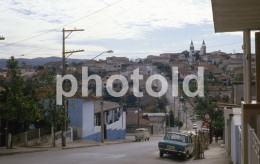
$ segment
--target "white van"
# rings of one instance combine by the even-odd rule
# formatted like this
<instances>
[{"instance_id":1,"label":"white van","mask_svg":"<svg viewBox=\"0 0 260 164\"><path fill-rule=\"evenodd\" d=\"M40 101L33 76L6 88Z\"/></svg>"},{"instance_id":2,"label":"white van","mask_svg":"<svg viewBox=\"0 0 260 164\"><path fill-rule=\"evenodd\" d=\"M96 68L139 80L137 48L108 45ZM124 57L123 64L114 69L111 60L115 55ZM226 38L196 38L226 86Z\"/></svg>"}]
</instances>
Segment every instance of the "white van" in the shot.
<instances>
[{"instance_id":1,"label":"white van","mask_svg":"<svg viewBox=\"0 0 260 164\"><path fill-rule=\"evenodd\" d=\"M148 142L150 137L148 129L144 128L138 128L140 129L136 129L135 134L135 141L139 141L144 140L146 141L147 140Z\"/></svg>"}]
</instances>

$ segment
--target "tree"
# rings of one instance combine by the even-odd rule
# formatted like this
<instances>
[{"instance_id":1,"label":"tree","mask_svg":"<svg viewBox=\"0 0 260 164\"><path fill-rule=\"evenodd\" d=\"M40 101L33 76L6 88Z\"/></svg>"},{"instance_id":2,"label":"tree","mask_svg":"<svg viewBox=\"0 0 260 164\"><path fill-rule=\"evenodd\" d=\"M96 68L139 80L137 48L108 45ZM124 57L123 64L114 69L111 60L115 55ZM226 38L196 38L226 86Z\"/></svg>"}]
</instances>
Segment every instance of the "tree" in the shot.
<instances>
[{"instance_id":1,"label":"tree","mask_svg":"<svg viewBox=\"0 0 260 164\"><path fill-rule=\"evenodd\" d=\"M195 105L194 109L194 113L197 117L198 120L201 120L209 123L210 137L210 144L212 141L213 134L213 129L214 125L215 127L217 126L219 131L223 131L224 127L223 109L218 107L216 103L213 102L212 98L208 97L200 98L202 97L196 97L195 100L196 105ZM208 114L210 118L208 121L205 117L206 114Z\"/></svg>"},{"instance_id":2,"label":"tree","mask_svg":"<svg viewBox=\"0 0 260 164\"><path fill-rule=\"evenodd\" d=\"M182 52L185 56L185 58L188 58L189 56L189 52L186 50Z\"/></svg>"},{"instance_id":3,"label":"tree","mask_svg":"<svg viewBox=\"0 0 260 164\"><path fill-rule=\"evenodd\" d=\"M170 126L170 127L174 127L174 117L173 110L170 110L169 114L169 118L170 124L169 122Z\"/></svg>"},{"instance_id":4,"label":"tree","mask_svg":"<svg viewBox=\"0 0 260 164\"><path fill-rule=\"evenodd\" d=\"M55 84L56 86L55 79L55 73L50 71L43 74L40 78L43 83L42 84L41 92L43 96L43 100L42 100L44 104L45 118L46 122L47 122L52 126L53 140L53 146L56 146L56 138L55 132L61 128L63 124L64 120L69 121L69 119L68 118L64 116L64 108L61 106L56 105L56 93ZM48 83L48 87L44 87L46 83L47 85ZM65 109L66 111L67 114L67 109ZM68 105L68 100L67 103Z\"/></svg>"},{"instance_id":5,"label":"tree","mask_svg":"<svg viewBox=\"0 0 260 164\"><path fill-rule=\"evenodd\" d=\"M159 98L157 105L160 110L160 111L165 110L167 103L167 101L164 95L163 97Z\"/></svg>"},{"instance_id":6,"label":"tree","mask_svg":"<svg viewBox=\"0 0 260 164\"><path fill-rule=\"evenodd\" d=\"M129 94L126 99L126 102L127 106L135 106L136 104L137 99L136 96L132 95L134 94Z\"/></svg>"},{"instance_id":7,"label":"tree","mask_svg":"<svg viewBox=\"0 0 260 164\"><path fill-rule=\"evenodd\" d=\"M193 55L195 55L195 61L196 61L200 60L200 56L199 52L197 52Z\"/></svg>"},{"instance_id":8,"label":"tree","mask_svg":"<svg viewBox=\"0 0 260 164\"><path fill-rule=\"evenodd\" d=\"M18 67L18 61L12 56L7 62L7 67L10 71L10 79L4 85L5 90L3 94L1 94L0 112L2 119L6 120L6 126L9 137L7 137L11 139L11 145L7 144L7 148L12 148L12 138L13 134L14 134L28 130L31 123L40 118L40 113L39 102L37 98L34 93L35 89L32 85L30 90L26 89L29 85L25 84L22 76Z\"/></svg>"}]
</instances>

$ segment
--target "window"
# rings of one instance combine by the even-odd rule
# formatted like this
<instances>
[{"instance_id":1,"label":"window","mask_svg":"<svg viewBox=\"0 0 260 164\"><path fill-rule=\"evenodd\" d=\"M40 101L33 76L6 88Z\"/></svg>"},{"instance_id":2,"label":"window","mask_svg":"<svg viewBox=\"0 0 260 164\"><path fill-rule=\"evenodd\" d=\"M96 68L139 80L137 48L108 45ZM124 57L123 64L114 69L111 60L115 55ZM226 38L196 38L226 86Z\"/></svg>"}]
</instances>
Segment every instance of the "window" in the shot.
<instances>
[{"instance_id":1,"label":"window","mask_svg":"<svg viewBox=\"0 0 260 164\"><path fill-rule=\"evenodd\" d=\"M100 126L101 124L101 114L99 113L95 115L95 126Z\"/></svg>"},{"instance_id":2,"label":"window","mask_svg":"<svg viewBox=\"0 0 260 164\"><path fill-rule=\"evenodd\" d=\"M180 134L171 133L167 133L169 134L166 134L165 139L169 140L173 140L183 142L185 142L185 136Z\"/></svg>"}]
</instances>

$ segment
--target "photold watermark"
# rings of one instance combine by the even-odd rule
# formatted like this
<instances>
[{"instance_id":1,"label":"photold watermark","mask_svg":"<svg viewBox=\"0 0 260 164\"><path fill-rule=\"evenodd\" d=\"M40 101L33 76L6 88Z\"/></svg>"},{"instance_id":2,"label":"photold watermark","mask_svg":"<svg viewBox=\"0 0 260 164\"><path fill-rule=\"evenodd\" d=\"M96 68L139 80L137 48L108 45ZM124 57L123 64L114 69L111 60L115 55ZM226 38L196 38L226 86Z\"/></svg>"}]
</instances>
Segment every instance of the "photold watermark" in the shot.
<instances>
[{"instance_id":1,"label":"photold watermark","mask_svg":"<svg viewBox=\"0 0 260 164\"><path fill-rule=\"evenodd\" d=\"M200 97L204 97L204 67L198 67L198 75L191 74L184 77L183 84L183 90L185 94L189 97L194 97L198 95ZM78 87L78 83L76 78L72 75L66 75L62 77L61 75L57 75L56 88L56 99L57 105L62 105L62 100L63 96L67 97L71 97L75 95L77 91ZM151 75L146 81L145 87L148 94L153 97L159 97L165 95L169 88L168 80L160 74ZM122 97L128 92L129 86L128 80L124 76L120 75L111 75L107 80L106 87L107 93L114 97ZM99 97L104 96L102 95L103 85L104 85L100 76L98 75L94 75L88 76L88 67L82 67L82 97L87 97L89 93L88 84L90 80L95 80L96 86L96 96ZM133 71L133 73L130 78L133 80L133 92L134 96L139 97L143 97L144 93L139 91L140 85L140 80L143 80L143 75L139 75L139 67ZM173 97L178 97L178 67L172 67L172 77L171 92ZM116 80L121 82L122 86L121 91L117 92L113 90L113 84ZM71 89L67 92L63 90L63 85L62 85L65 80L69 80L71 83ZM195 92L191 92L189 88L189 84L192 79L196 82L197 86L197 90ZM153 91L153 86L157 86L161 91Z\"/></svg>"}]
</instances>

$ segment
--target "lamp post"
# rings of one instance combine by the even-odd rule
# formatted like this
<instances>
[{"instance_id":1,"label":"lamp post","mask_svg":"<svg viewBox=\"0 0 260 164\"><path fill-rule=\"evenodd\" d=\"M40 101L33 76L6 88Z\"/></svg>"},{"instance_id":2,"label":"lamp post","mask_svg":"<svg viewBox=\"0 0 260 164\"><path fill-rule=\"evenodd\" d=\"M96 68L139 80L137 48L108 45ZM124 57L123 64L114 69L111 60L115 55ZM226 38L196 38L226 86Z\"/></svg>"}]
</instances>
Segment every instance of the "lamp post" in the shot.
<instances>
[{"instance_id":1,"label":"lamp post","mask_svg":"<svg viewBox=\"0 0 260 164\"><path fill-rule=\"evenodd\" d=\"M100 116L101 122L101 143L104 143L104 117L103 104L104 106L103 93L102 96L100 98L101 114L101 118ZM108 50L108 51L103 52L91 59L92 60L93 60L98 57L105 53L113 53L113 52L112 50ZM102 94L103 92L103 83L101 83L102 87L101 85L102 90Z\"/></svg>"}]
</instances>

